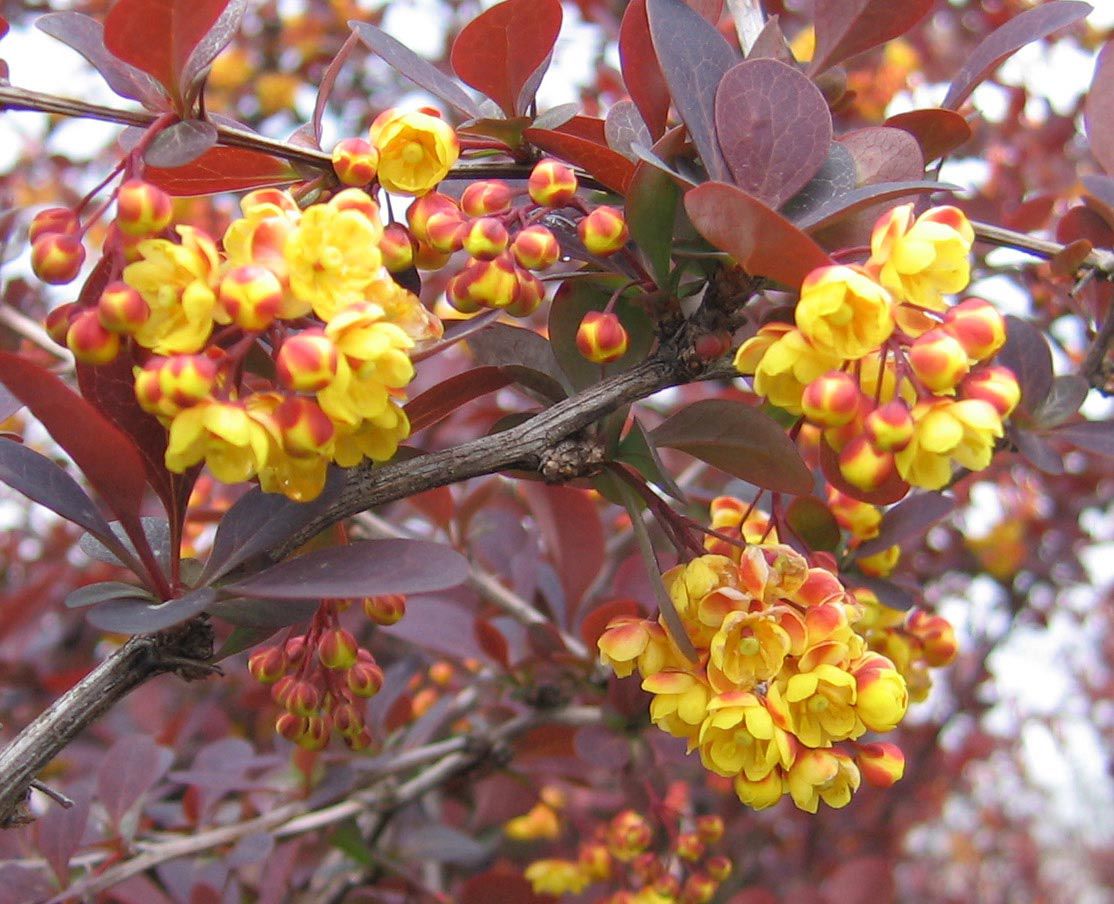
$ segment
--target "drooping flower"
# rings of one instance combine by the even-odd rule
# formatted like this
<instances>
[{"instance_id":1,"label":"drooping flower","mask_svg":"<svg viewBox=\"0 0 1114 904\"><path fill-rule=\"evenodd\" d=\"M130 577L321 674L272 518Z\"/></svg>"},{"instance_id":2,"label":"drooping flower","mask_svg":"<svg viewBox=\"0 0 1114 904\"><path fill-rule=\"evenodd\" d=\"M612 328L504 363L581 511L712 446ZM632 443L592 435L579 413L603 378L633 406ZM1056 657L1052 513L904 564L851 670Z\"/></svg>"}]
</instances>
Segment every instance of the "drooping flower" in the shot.
<instances>
[{"instance_id":1,"label":"drooping flower","mask_svg":"<svg viewBox=\"0 0 1114 904\"><path fill-rule=\"evenodd\" d=\"M440 183L459 157L459 143L452 128L440 118L418 111L402 111L391 107L374 120L370 129L370 142L378 151L378 178L381 185L389 192L419 196L427 193Z\"/></svg>"},{"instance_id":2,"label":"drooping flower","mask_svg":"<svg viewBox=\"0 0 1114 904\"><path fill-rule=\"evenodd\" d=\"M946 306L941 296L962 291L970 280L970 252L974 239L974 231L963 212L952 206L934 207L914 219L912 203L895 208L881 217L875 225L871 239L871 257L867 267L878 270L880 283L892 292L896 298L935 311L943 311Z\"/></svg>"},{"instance_id":3,"label":"drooping flower","mask_svg":"<svg viewBox=\"0 0 1114 904\"><path fill-rule=\"evenodd\" d=\"M850 266L835 265L814 269L804 280L795 313L797 327L816 348L843 359L856 360L879 348L895 329L890 294L861 270Z\"/></svg>"}]
</instances>

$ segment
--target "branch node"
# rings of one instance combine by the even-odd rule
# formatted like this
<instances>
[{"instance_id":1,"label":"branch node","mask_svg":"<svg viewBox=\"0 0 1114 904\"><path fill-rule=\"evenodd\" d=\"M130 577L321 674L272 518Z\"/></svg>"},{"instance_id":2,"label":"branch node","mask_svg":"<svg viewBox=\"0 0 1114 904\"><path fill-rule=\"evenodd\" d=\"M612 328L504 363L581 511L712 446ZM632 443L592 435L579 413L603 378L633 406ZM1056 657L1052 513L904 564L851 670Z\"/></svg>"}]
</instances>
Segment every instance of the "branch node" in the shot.
<instances>
[{"instance_id":1,"label":"branch node","mask_svg":"<svg viewBox=\"0 0 1114 904\"><path fill-rule=\"evenodd\" d=\"M543 479L548 483L564 483L579 477L590 476L599 472L606 461L606 455L601 445L595 440L576 437L562 440L542 452L540 456L539 470Z\"/></svg>"}]
</instances>

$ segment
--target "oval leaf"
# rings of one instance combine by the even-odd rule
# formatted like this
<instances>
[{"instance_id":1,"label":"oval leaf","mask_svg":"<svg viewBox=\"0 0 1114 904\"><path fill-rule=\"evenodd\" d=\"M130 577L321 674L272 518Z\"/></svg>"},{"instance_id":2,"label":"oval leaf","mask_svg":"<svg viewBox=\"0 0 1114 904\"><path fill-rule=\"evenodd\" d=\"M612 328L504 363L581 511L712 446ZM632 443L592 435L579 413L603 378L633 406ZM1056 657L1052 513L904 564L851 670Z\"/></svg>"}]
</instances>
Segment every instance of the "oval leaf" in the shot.
<instances>
[{"instance_id":1,"label":"oval leaf","mask_svg":"<svg viewBox=\"0 0 1114 904\"><path fill-rule=\"evenodd\" d=\"M921 194L939 191L958 191L958 186L926 180L894 183L883 183L864 186L845 193L819 208L808 212L796 225L809 232L818 231L846 217L859 212L881 202L893 200L912 194Z\"/></svg>"},{"instance_id":2,"label":"oval leaf","mask_svg":"<svg viewBox=\"0 0 1114 904\"><path fill-rule=\"evenodd\" d=\"M682 409L650 433L654 445L671 447L687 453L753 485L774 491L802 495L810 492L813 484L812 474L783 428L759 409L739 402L717 399L700 400Z\"/></svg>"},{"instance_id":3,"label":"oval leaf","mask_svg":"<svg viewBox=\"0 0 1114 904\"><path fill-rule=\"evenodd\" d=\"M901 129L883 126L877 126L855 130L838 137L839 143L850 152L855 164L858 186L920 180L924 175L925 161L918 143L910 133Z\"/></svg>"},{"instance_id":4,"label":"oval leaf","mask_svg":"<svg viewBox=\"0 0 1114 904\"><path fill-rule=\"evenodd\" d=\"M159 133L144 154L144 161L152 167L167 168L175 168L183 166L196 160L216 144L218 137L217 127L210 122L198 120L187 120L176 123Z\"/></svg>"},{"instance_id":5,"label":"oval leaf","mask_svg":"<svg viewBox=\"0 0 1114 904\"><path fill-rule=\"evenodd\" d=\"M298 181L299 175L286 161L260 152L234 147L214 147L205 152L197 159L183 166L171 168L149 167L145 170L145 178L173 196L196 196L282 185Z\"/></svg>"},{"instance_id":6,"label":"oval leaf","mask_svg":"<svg viewBox=\"0 0 1114 904\"><path fill-rule=\"evenodd\" d=\"M835 551L843 540L839 525L828 506L815 496L802 496L794 499L786 511L786 519L794 534L808 545L811 550Z\"/></svg>"},{"instance_id":7,"label":"oval leaf","mask_svg":"<svg viewBox=\"0 0 1114 904\"><path fill-rule=\"evenodd\" d=\"M220 599L211 604L207 610L212 615L239 627L251 629L275 629L310 620L319 607L320 600L283 600L232 598L234 599Z\"/></svg>"},{"instance_id":8,"label":"oval leaf","mask_svg":"<svg viewBox=\"0 0 1114 904\"><path fill-rule=\"evenodd\" d=\"M804 187L826 161L832 138L831 114L824 96L809 79L793 67L772 59L755 59L738 63L723 76L715 95L715 127L720 149L736 185L776 209Z\"/></svg>"},{"instance_id":9,"label":"oval leaf","mask_svg":"<svg viewBox=\"0 0 1114 904\"><path fill-rule=\"evenodd\" d=\"M895 545L901 545L921 537L934 525L951 513L956 507L956 499L937 492L926 492L913 495L885 512L880 527L878 536L863 544L856 551L856 557L869 556Z\"/></svg>"},{"instance_id":10,"label":"oval leaf","mask_svg":"<svg viewBox=\"0 0 1114 904\"><path fill-rule=\"evenodd\" d=\"M608 110L605 120L605 138L608 146L631 161L637 159L631 147L635 144L646 146L652 144L652 137L636 106L632 102L623 100L616 103Z\"/></svg>"},{"instance_id":11,"label":"oval leaf","mask_svg":"<svg viewBox=\"0 0 1114 904\"><path fill-rule=\"evenodd\" d=\"M523 134L528 141L537 147L581 168L594 177L607 188L621 195L625 193L634 169L634 163L610 147L566 132L532 128L526 128Z\"/></svg>"},{"instance_id":12,"label":"oval leaf","mask_svg":"<svg viewBox=\"0 0 1114 904\"><path fill-rule=\"evenodd\" d=\"M947 154L966 143L971 138L972 130L965 118L954 111L941 108L931 108L910 111L892 116L884 122L884 126L901 129L913 135L921 149L924 161L928 163Z\"/></svg>"},{"instance_id":13,"label":"oval leaf","mask_svg":"<svg viewBox=\"0 0 1114 904\"><path fill-rule=\"evenodd\" d=\"M415 397L405 407L413 434L442 420L470 401L514 383L514 377L499 367L486 366L473 369L453 376Z\"/></svg>"},{"instance_id":14,"label":"oval leaf","mask_svg":"<svg viewBox=\"0 0 1114 904\"><path fill-rule=\"evenodd\" d=\"M817 74L840 62L906 33L933 7L932 0L818 0L814 6L815 50L810 66L810 73Z\"/></svg>"},{"instance_id":15,"label":"oval leaf","mask_svg":"<svg viewBox=\"0 0 1114 904\"><path fill-rule=\"evenodd\" d=\"M445 545L419 540L387 539L354 542L348 545L316 550L283 562L222 588L226 593L246 597L282 600L298 600L328 598L351 599L395 593L420 593L449 588L460 584L468 577L468 562L458 553Z\"/></svg>"},{"instance_id":16,"label":"oval leaf","mask_svg":"<svg viewBox=\"0 0 1114 904\"><path fill-rule=\"evenodd\" d=\"M1058 426L1077 413L1086 398L1091 387L1085 378L1077 374L1055 376L1047 396L1034 415L1034 421L1040 427L1046 429Z\"/></svg>"},{"instance_id":17,"label":"oval leaf","mask_svg":"<svg viewBox=\"0 0 1114 904\"><path fill-rule=\"evenodd\" d=\"M618 47L621 70L625 86L654 140L665 133L670 102L670 94L655 53L650 32L645 0L632 0L626 8L619 28Z\"/></svg>"},{"instance_id":18,"label":"oval leaf","mask_svg":"<svg viewBox=\"0 0 1114 904\"><path fill-rule=\"evenodd\" d=\"M133 634L161 631L194 617L207 609L217 598L217 592L210 588L200 588L182 597L161 603L150 602L135 598L115 598L99 605L89 611L86 619L96 627L108 632Z\"/></svg>"},{"instance_id":19,"label":"oval leaf","mask_svg":"<svg viewBox=\"0 0 1114 904\"><path fill-rule=\"evenodd\" d=\"M1084 122L1089 143L1093 155L1107 173L1114 175L1114 39L1107 42L1098 56L1094 74L1084 107Z\"/></svg>"},{"instance_id":20,"label":"oval leaf","mask_svg":"<svg viewBox=\"0 0 1114 904\"><path fill-rule=\"evenodd\" d=\"M81 608L100 604L114 599L135 599L153 603L159 602L147 591L143 588L122 582L108 581L84 586L73 591L65 598L64 605L69 608Z\"/></svg>"},{"instance_id":21,"label":"oval leaf","mask_svg":"<svg viewBox=\"0 0 1114 904\"><path fill-rule=\"evenodd\" d=\"M1109 458L1114 458L1114 422L1109 421L1087 421L1059 427L1048 436L1061 439L1082 450Z\"/></svg>"},{"instance_id":22,"label":"oval leaf","mask_svg":"<svg viewBox=\"0 0 1114 904\"><path fill-rule=\"evenodd\" d=\"M1031 414L1038 410L1049 394L1053 380L1052 357L1048 344L1042 333L1027 320L1011 315L1005 317L1007 329L1007 340L998 353L998 361L1013 370L1021 389L1020 407Z\"/></svg>"}]
</instances>

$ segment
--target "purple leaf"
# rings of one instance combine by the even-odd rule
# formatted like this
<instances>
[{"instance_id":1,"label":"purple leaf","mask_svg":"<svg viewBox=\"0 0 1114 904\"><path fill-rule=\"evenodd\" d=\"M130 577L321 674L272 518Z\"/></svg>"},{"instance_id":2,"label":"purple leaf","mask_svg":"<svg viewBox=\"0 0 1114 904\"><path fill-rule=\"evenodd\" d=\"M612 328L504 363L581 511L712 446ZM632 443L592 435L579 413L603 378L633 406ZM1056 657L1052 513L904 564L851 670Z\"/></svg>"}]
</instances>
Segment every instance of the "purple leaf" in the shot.
<instances>
[{"instance_id":1,"label":"purple leaf","mask_svg":"<svg viewBox=\"0 0 1114 904\"><path fill-rule=\"evenodd\" d=\"M773 59L793 66L796 62L785 36L780 26L778 15L772 15L766 22L755 39L747 55L747 60L768 59Z\"/></svg>"},{"instance_id":2,"label":"purple leaf","mask_svg":"<svg viewBox=\"0 0 1114 904\"><path fill-rule=\"evenodd\" d=\"M212 615L239 627L250 628L265 628L273 630L309 620L319 608L319 600L275 600L235 598L217 600L206 609Z\"/></svg>"},{"instance_id":3,"label":"purple leaf","mask_svg":"<svg viewBox=\"0 0 1114 904\"><path fill-rule=\"evenodd\" d=\"M4 387L0 385L0 421L6 420L21 409L24 404Z\"/></svg>"},{"instance_id":4,"label":"purple leaf","mask_svg":"<svg viewBox=\"0 0 1114 904\"><path fill-rule=\"evenodd\" d=\"M675 107L685 125L710 177L717 181L729 181L730 175L716 139L715 96L723 76L739 61L738 55L717 29L681 0L647 0L647 9L653 44Z\"/></svg>"},{"instance_id":5,"label":"purple leaf","mask_svg":"<svg viewBox=\"0 0 1114 904\"><path fill-rule=\"evenodd\" d=\"M1105 457L1114 458L1114 422L1108 421L1085 421L1059 427L1047 435L1051 437L1063 440L1084 451Z\"/></svg>"},{"instance_id":6,"label":"purple leaf","mask_svg":"<svg viewBox=\"0 0 1114 904\"><path fill-rule=\"evenodd\" d=\"M825 162L832 139L831 115L823 95L809 79L793 67L771 59L757 59L737 63L722 77L715 94L715 128L721 152L736 185L776 209L805 186Z\"/></svg>"},{"instance_id":7,"label":"purple leaf","mask_svg":"<svg viewBox=\"0 0 1114 904\"><path fill-rule=\"evenodd\" d=\"M856 573L848 576L846 583L852 587L862 587L872 591L883 605L898 611L907 611L917 604L919 592L889 579L879 578Z\"/></svg>"},{"instance_id":8,"label":"purple leaf","mask_svg":"<svg viewBox=\"0 0 1114 904\"><path fill-rule=\"evenodd\" d=\"M817 74L844 60L906 33L932 8L933 0L824 0L816 0L814 11L814 25L816 37L815 53L809 67L812 74Z\"/></svg>"},{"instance_id":9,"label":"purple leaf","mask_svg":"<svg viewBox=\"0 0 1114 904\"><path fill-rule=\"evenodd\" d=\"M928 193L938 191L954 191L959 190L957 186L933 181L910 181L908 182L886 183L864 186L846 193L806 215L794 225L809 232L814 232L826 227L835 222L880 202L888 201L911 194Z\"/></svg>"},{"instance_id":10,"label":"purple leaf","mask_svg":"<svg viewBox=\"0 0 1114 904\"><path fill-rule=\"evenodd\" d=\"M474 635L474 614L462 604L448 597L434 596L416 596L408 599L406 617L394 625L381 629L385 634L407 640L422 649L456 657L471 657L486 658Z\"/></svg>"},{"instance_id":11,"label":"purple leaf","mask_svg":"<svg viewBox=\"0 0 1114 904\"><path fill-rule=\"evenodd\" d=\"M184 120L170 126L158 134L144 154L144 160L149 166L170 169L186 165L196 160L217 143L218 133L216 126L209 122L200 120Z\"/></svg>"},{"instance_id":12,"label":"purple leaf","mask_svg":"<svg viewBox=\"0 0 1114 904\"><path fill-rule=\"evenodd\" d=\"M926 163L948 154L968 141L972 134L971 128L964 117L954 111L940 108L929 108L909 111L895 115L886 119L883 125L900 129L909 133L914 137L921 149L923 157Z\"/></svg>"},{"instance_id":13,"label":"purple leaf","mask_svg":"<svg viewBox=\"0 0 1114 904\"><path fill-rule=\"evenodd\" d=\"M46 814L34 824L32 831L36 848L49 865L63 888L70 884L69 861L77 850L84 834L90 811L91 795L85 787L78 792L69 790L74 803L73 807L65 808L52 803Z\"/></svg>"},{"instance_id":14,"label":"purple leaf","mask_svg":"<svg viewBox=\"0 0 1114 904\"><path fill-rule=\"evenodd\" d=\"M817 173L795 195L782 205L779 212L788 219L795 222L807 216L813 211L820 209L854 189L856 185L856 172L855 163L849 151L836 141L829 146L827 158Z\"/></svg>"},{"instance_id":15,"label":"purple leaf","mask_svg":"<svg viewBox=\"0 0 1114 904\"><path fill-rule=\"evenodd\" d=\"M350 21L349 25L364 44L397 71L436 97L442 100L469 118L479 118L482 114L479 106L457 82L444 74L431 63L382 30L369 23Z\"/></svg>"},{"instance_id":16,"label":"purple leaf","mask_svg":"<svg viewBox=\"0 0 1114 904\"><path fill-rule=\"evenodd\" d=\"M168 770L174 758L173 752L169 749L158 745L148 735L130 735L118 739L107 752L97 772L96 787L97 798L105 808L111 821L119 828L120 823L127 812Z\"/></svg>"},{"instance_id":17,"label":"purple leaf","mask_svg":"<svg viewBox=\"0 0 1114 904\"><path fill-rule=\"evenodd\" d=\"M274 836L267 832L260 832L242 837L224 859L225 864L233 868L266 861L276 846Z\"/></svg>"},{"instance_id":18,"label":"purple leaf","mask_svg":"<svg viewBox=\"0 0 1114 904\"><path fill-rule=\"evenodd\" d=\"M1114 177L1092 174L1082 176L1081 181L1087 193L1086 203L1095 207L1108 223L1114 227Z\"/></svg>"},{"instance_id":19,"label":"purple leaf","mask_svg":"<svg viewBox=\"0 0 1114 904\"><path fill-rule=\"evenodd\" d=\"M609 147L631 160L637 159L631 148L634 143L647 146L652 143L651 135L636 106L630 101L624 100L616 103L608 110L605 120L605 135Z\"/></svg>"},{"instance_id":20,"label":"purple leaf","mask_svg":"<svg viewBox=\"0 0 1114 904\"><path fill-rule=\"evenodd\" d=\"M470 835L446 825L436 824L427 824L404 830L396 840L400 855L407 862L440 862L466 867L475 867L490 857L497 840L488 840L485 844L478 841Z\"/></svg>"},{"instance_id":21,"label":"purple leaf","mask_svg":"<svg viewBox=\"0 0 1114 904\"><path fill-rule=\"evenodd\" d=\"M158 602L149 591L135 585L114 581L107 581L92 584L81 587L73 591L65 598L64 605L69 608L80 608L97 605L118 599L131 599L142 600L148 603L154 603Z\"/></svg>"},{"instance_id":22,"label":"purple leaf","mask_svg":"<svg viewBox=\"0 0 1114 904\"><path fill-rule=\"evenodd\" d=\"M394 593L420 593L446 589L460 584L468 577L468 562L458 553L445 545L419 540L388 539L360 541L346 545L316 550L283 562L222 588L225 593L256 598L283 600L298 600L328 598L350 599Z\"/></svg>"},{"instance_id":23,"label":"purple leaf","mask_svg":"<svg viewBox=\"0 0 1114 904\"><path fill-rule=\"evenodd\" d=\"M187 98L193 98L208 69L217 56L232 40L238 31L247 7L247 0L231 0L216 21L191 52L182 73L180 87L182 94Z\"/></svg>"},{"instance_id":24,"label":"purple leaf","mask_svg":"<svg viewBox=\"0 0 1114 904\"><path fill-rule=\"evenodd\" d=\"M876 126L856 130L840 136L837 141L849 151L854 160L857 176L856 183L861 186L882 183L920 180L924 175L925 163L920 147L913 135L903 129L881 126Z\"/></svg>"},{"instance_id":25,"label":"purple leaf","mask_svg":"<svg viewBox=\"0 0 1114 904\"><path fill-rule=\"evenodd\" d=\"M1114 41L1108 41L1098 56L1094 74L1084 107L1084 122L1089 143L1093 155L1107 173L1114 174Z\"/></svg>"},{"instance_id":26,"label":"purple leaf","mask_svg":"<svg viewBox=\"0 0 1114 904\"><path fill-rule=\"evenodd\" d=\"M984 80L1009 56L1027 44L1046 37L1058 30L1088 15L1092 9L1090 4L1073 0L1056 0L1029 9L1012 18L987 36L976 46L954 79L941 106L950 109L957 109L980 83Z\"/></svg>"},{"instance_id":27,"label":"purple leaf","mask_svg":"<svg viewBox=\"0 0 1114 904\"><path fill-rule=\"evenodd\" d=\"M1016 446L1019 453L1031 464L1042 472L1055 476L1064 473L1063 458L1047 439L1029 430L1023 429L1013 425L1009 431L1009 437Z\"/></svg>"},{"instance_id":28,"label":"purple leaf","mask_svg":"<svg viewBox=\"0 0 1114 904\"><path fill-rule=\"evenodd\" d=\"M834 551L839 547L842 537L838 523L828 506L818 498L812 495L795 498L787 509L785 517L794 534L812 550Z\"/></svg>"},{"instance_id":29,"label":"purple leaf","mask_svg":"<svg viewBox=\"0 0 1114 904\"><path fill-rule=\"evenodd\" d=\"M571 615L575 612L585 592L604 564L605 552L605 536L596 504L584 491L567 487L524 482L520 488L540 529L549 558L553 563L566 595Z\"/></svg>"},{"instance_id":30,"label":"purple leaf","mask_svg":"<svg viewBox=\"0 0 1114 904\"><path fill-rule=\"evenodd\" d=\"M1046 429L1055 427L1063 423L1078 412L1090 389L1088 382L1079 374L1054 376L1048 395L1038 409L1034 413L1034 422L1040 427Z\"/></svg>"},{"instance_id":31,"label":"purple leaf","mask_svg":"<svg viewBox=\"0 0 1114 904\"><path fill-rule=\"evenodd\" d=\"M328 101L332 94L339 74L348 61L360 38L354 31L346 40L328 65L320 80L317 93L311 122L303 127L304 131L302 137L314 147L319 148L322 134L322 121Z\"/></svg>"},{"instance_id":32,"label":"purple leaf","mask_svg":"<svg viewBox=\"0 0 1114 904\"><path fill-rule=\"evenodd\" d=\"M1009 314L1005 319L1007 327L1007 340L998 353L999 362L1011 369L1017 378L1021 389L1020 404L1025 411L1031 414L1039 409L1049 394L1053 382L1052 359L1048 344L1041 332L1028 321Z\"/></svg>"},{"instance_id":33,"label":"purple leaf","mask_svg":"<svg viewBox=\"0 0 1114 904\"><path fill-rule=\"evenodd\" d=\"M564 385L565 378L550 343L533 331L507 324L495 323L467 338L467 344L476 362L483 365L502 366L520 366L542 374L552 379L557 385Z\"/></svg>"},{"instance_id":34,"label":"purple leaf","mask_svg":"<svg viewBox=\"0 0 1114 904\"><path fill-rule=\"evenodd\" d=\"M88 613L87 620L96 627L109 632L130 634L160 631L198 615L217 599L217 591L204 586L184 596L161 603L155 603L136 598L116 598L100 604Z\"/></svg>"},{"instance_id":35,"label":"purple leaf","mask_svg":"<svg viewBox=\"0 0 1114 904\"><path fill-rule=\"evenodd\" d=\"M81 13L70 11L46 14L36 19L35 26L48 35L60 41L79 53L99 72L113 91L120 96L138 101L149 109L164 109L167 105L167 97L157 81L145 72L118 59L108 52L104 44L103 29L101 23Z\"/></svg>"},{"instance_id":36,"label":"purple leaf","mask_svg":"<svg viewBox=\"0 0 1114 904\"><path fill-rule=\"evenodd\" d=\"M810 493L814 478L784 428L759 409L740 402L721 399L705 399L683 408L651 432L650 438L655 445L678 449L752 484L769 490L800 495Z\"/></svg>"},{"instance_id":37,"label":"purple leaf","mask_svg":"<svg viewBox=\"0 0 1114 904\"><path fill-rule=\"evenodd\" d=\"M921 537L935 524L950 514L956 506L956 499L936 492L926 492L913 495L886 511L883 517L878 536L860 546L856 552L856 557L869 556L895 545L901 545Z\"/></svg>"}]
</instances>

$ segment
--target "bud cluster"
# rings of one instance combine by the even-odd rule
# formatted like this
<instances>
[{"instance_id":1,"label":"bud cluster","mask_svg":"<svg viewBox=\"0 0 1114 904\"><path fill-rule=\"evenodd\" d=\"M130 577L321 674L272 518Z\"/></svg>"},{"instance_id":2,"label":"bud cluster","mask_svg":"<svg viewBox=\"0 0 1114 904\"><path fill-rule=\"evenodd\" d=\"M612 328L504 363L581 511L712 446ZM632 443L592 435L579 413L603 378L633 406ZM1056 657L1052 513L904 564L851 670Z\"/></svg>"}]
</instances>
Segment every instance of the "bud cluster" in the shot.
<instances>
[{"instance_id":1,"label":"bud cluster","mask_svg":"<svg viewBox=\"0 0 1114 904\"><path fill-rule=\"evenodd\" d=\"M1019 401L1020 391L1012 371L990 361L1005 341L1005 321L989 302L972 297L950 307L942 295L963 290L969 281L969 254L974 234L963 213L952 207L933 208L914 220L910 204L882 216L873 231L871 256L864 267L835 265L814 269L803 282L793 324L769 323L739 349L735 363L741 373L754 374L754 391L823 431L823 440L837 456L840 476L850 489L869 493L897 480L934 490L950 482L953 462L975 472L988 466L996 440L1004 434L1003 422Z\"/></svg>"}]
</instances>

